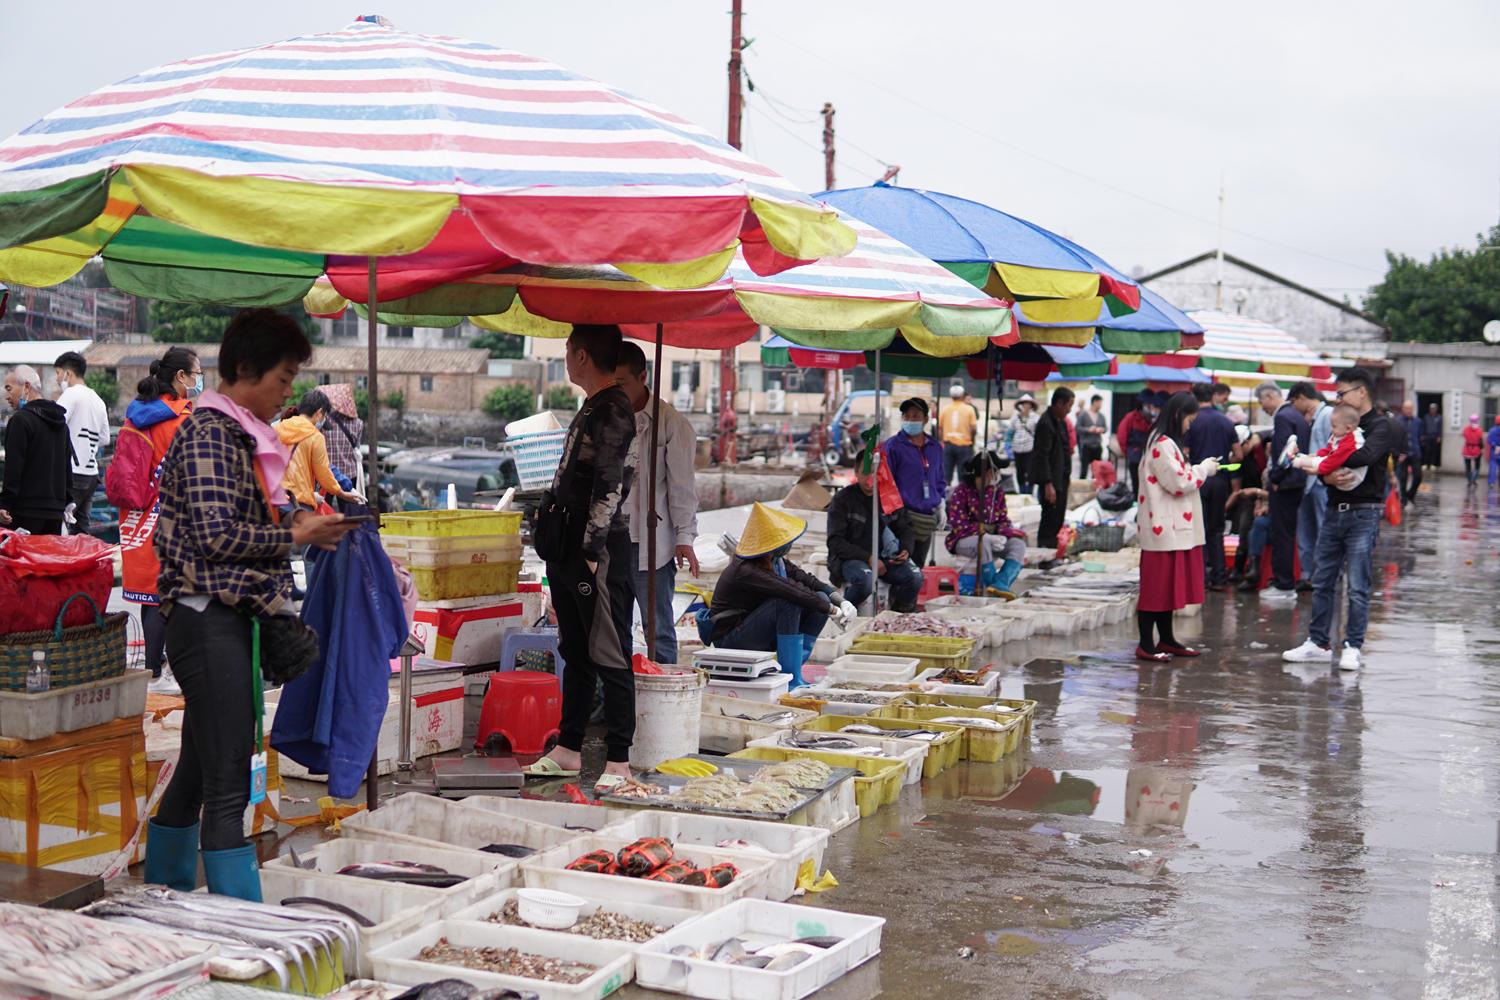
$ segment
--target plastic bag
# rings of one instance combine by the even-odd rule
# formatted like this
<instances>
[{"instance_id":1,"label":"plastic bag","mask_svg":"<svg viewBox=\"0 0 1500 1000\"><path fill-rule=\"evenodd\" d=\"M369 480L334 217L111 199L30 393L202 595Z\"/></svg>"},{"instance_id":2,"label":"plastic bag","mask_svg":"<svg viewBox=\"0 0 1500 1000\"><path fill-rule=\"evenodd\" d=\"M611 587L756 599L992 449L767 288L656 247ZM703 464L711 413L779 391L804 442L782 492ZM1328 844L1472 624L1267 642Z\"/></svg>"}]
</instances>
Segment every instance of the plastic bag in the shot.
<instances>
[{"instance_id":1,"label":"plastic bag","mask_svg":"<svg viewBox=\"0 0 1500 1000\"><path fill-rule=\"evenodd\" d=\"M1384 507L1384 515L1387 522L1393 526L1400 526L1403 519L1403 512L1400 494L1398 490L1393 490L1387 494Z\"/></svg>"},{"instance_id":2,"label":"plastic bag","mask_svg":"<svg viewBox=\"0 0 1500 1000\"><path fill-rule=\"evenodd\" d=\"M24 535L5 529L0 529L0 567L17 577L37 576L42 577L60 577L87 571L100 562L110 560L113 547L89 535Z\"/></svg>"}]
</instances>

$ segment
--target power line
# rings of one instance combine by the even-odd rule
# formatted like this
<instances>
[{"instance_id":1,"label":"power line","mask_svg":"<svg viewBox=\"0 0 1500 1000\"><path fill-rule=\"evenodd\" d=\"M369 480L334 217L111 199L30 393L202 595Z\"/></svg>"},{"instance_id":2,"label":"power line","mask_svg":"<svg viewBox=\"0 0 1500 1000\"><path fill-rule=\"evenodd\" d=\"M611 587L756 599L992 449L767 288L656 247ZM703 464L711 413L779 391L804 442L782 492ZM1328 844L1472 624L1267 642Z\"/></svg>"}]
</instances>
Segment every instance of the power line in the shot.
<instances>
[{"instance_id":1,"label":"power line","mask_svg":"<svg viewBox=\"0 0 1500 1000\"><path fill-rule=\"evenodd\" d=\"M746 101L745 106L760 113L768 123L778 128L799 144L820 154L823 152L821 147L803 138L780 121L766 113L757 102ZM880 176L843 162L843 165L853 172L871 180L878 180Z\"/></svg>"},{"instance_id":2,"label":"power line","mask_svg":"<svg viewBox=\"0 0 1500 1000\"><path fill-rule=\"evenodd\" d=\"M974 127L964 120L938 109L927 106L903 93L827 59L827 52L816 52L790 39L773 32L765 33L855 77L935 117L943 119L970 133L1059 170L1091 182L1114 192L1197 222L1203 225L1217 227L1217 222L1090 174ZM1313 258L1372 273L1382 273L1376 268L1332 257L1246 231L1225 226L1225 231Z\"/></svg>"}]
</instances>

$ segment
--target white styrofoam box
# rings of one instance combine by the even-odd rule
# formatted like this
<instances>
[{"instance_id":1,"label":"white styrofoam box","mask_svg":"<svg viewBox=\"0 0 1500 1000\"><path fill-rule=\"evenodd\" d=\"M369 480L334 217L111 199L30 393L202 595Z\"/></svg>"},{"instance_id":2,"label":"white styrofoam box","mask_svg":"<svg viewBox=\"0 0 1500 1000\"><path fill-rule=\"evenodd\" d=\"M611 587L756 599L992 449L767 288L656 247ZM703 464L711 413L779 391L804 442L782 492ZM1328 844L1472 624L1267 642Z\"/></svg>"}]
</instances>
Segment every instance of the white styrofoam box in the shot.
<instances>
[{"instance_id":1,"label":"white styrofoam box","mask_svg":"<svg viewBox=\"0 0 1500 1000\"><path fill-rule=\"evenodd\" d=\"M932 680L943 671L937 668L928 668L919 673L915 679L924 693L963 695L970 695L982 697L998 697L1001 680L999 672L993 670L982 676L980 684L971 685L944 683Z\"/></svg>"},{"instance_id":2,"label":"white styrofoam box","mask_svg":"<svg viewBox=\"0 0 1500 1000\"><path fill-rule=\"evenodd\" d=\"M791 674L779 672L758 678L747 680L738 680L710 678L704 690L705 696L711 695L770 703L776 703L781 695L787 694L790 690Z\"/></svg>"},{"instance_id":3,"label":"white styrofoam box","mask_svg":"<svg viewBox=\"0 0 1500 1000\"><path fill-rule=\"evenodd\" d=\"M40 693L0 692L0 737L25 740L34 740L99 725L144 713L150 673L143 670L128 670L118 677L56 688Z\"/></svg>"},{"instance_id":4,"label":"white styrofoam box","mask_svg":"<svg viewBox=\"0 0 1500 1000\"><path fill-rule=\"evenodd\" d=\"M607 887L602 886L587 900L587 904L580 912L580 916L589 916L600 910L619 914L633 919L647 921L670 929L701 915L701 911L613 898ZM501 910L505 903L516 897L519 889L511 888L480 900L452 915L455 920L488 923L491 915ZM578 940L581 936L546 928L531 929L557 934L568 939ZM636 950L641 946L637 943L621 942Z\"/></svg>"},{"instance_id":5,"label":"white styrofoam box","mask_svg":"<svg viewBox=\"0 0 1500 1000\"><path fill-rule=\"evenodd\" d=\"M826 986L879 953L884 918L765 901L745 900L688 923L642 946L636 957L637 982L643 987L714 1000L799 1000ZM775 972L671 955L672 949L683 945L698 950L736 936L756 946L816 936L836 936L843 940L787 971Z\"/></svg>"},{"instance_id":6,"label":"white styrofoam box","mask_svg":"<svg viewBox=\"0 0 1500 1000\"><path fill-rule=\"evenodd\" d=\"M264 862L262 872L275 867L302 876L327 880L383 883L350 875L338 875L340 869L352 864L398 860L414 861L439 867L452 874L468 876L466 881L445 889L401 884L402 892L423 892L438 901L443 914L467 905L477 899L516 884L519 878L519 869L515 860L500 855L436 848L423 848L418 851L406 850L402 845L379 841L342 838L326 842L298 856L305 862L312 862L312 868L298 868L289 854Z\"/></svg>"},{"instance_id":7,"label":"white styrofoam box","mask_svg":"<svg viewBox=\"0 0 1500 1000\"><path fill-rule=\"evenodd\" d=\"M343 820L341 824L345 837L377 841L418 854L428 846L455 850L476 851L490 844L518 844L538 852L568 844L579 835L556 827L470 806L420 793L405 793L383 804L378 810L360 812Z\"/></svg>"},{"instance_id":8,"label":"white styrofoam box","mask_svg":"<svg viewBox=\"0 0 1500 1000\"><path fill-rule=\"evenodd\" d=\"M411 987L444 979L458 979L484 990L513 990L545 1000L593 1000L607 996L630 981L634 972L634 945L496 924L445 920L428 926L375 952L372 957L375 979ZM450 944L461 947L514 948L523 952L590 964L598 967L587 979L572 985L480 971L460 966L419 961L419 952L445 938Z\"/></svg>"},{"instance_id":9,"label":"white styrofoam box","mask_svg":"<svg viewBox=\"0 0 1500 1000\"><path fill-rule=\"evenodd\" d=\"M516 594L484 599L485 603L473 607L453 609L419 607L413 616L412 635L422 642L428 655L462 664L478 664L498 662L506 629L528 625L526 603Z\"/></svg>"},{"instance_id":10,"label":"white styrofoam box","mask_svg":"<svg viewBox=\"0 0 1500 1000\"><path fill-rule=\"evenodd\" d=\"M768 877L767 898L779 900L790 898L795 892L797 871L804 862L810 860L819 872L830 833L823 829L778 823L654 810L641 812L602 831L601 835L618 836L629 842L642 837L664 837L674 843L674 849L690 855L701 847L714 848L721 840L740 839L764 848L763 852L737 848L729 849L741 853L763 854L773 863Z\"/></svg>"},{"instance_id":11,"label":"white styrofoam box","mask_svg":"<svg viewBox=\"0 0 1500 1000\"><path fill-rule=\"evenodd\" d=\"M851 654L841 656L829 664L827 675L831 680L838 680L869 683L899 683L911 680L919 668L921 661L917 658L868 654Z\"/></svg>"},{"instance_id":12,"label":"white styrofoam box","mask_svg":"<svg viewBox=\"0 0 1500 1000\"><path fill-rule=\"evenodd\" d=\"M881 751L890 758L898 759L907 765L902 786L920 783L927 750L925 746L915 746L905 742L862 734L838 733L826 733L847 739L864 748ZM768 748L789 749L789 745L781 743L782 733L752 740L747 746ZM860 750L839 750L834 752L858 755ZM768 899L788 898L768 894Z\"/></svg>"},{"instance_id":13,"label":"white styrofoam box","mask_svg":"<svg viewBox=\"0 0 1500 1000\"><path fill-rule=\"evenodd\" d=\"M768 890L767 882L772 860L762 855L696 846L682 853L695 864L705 868L720 862L732 863L739 871L738 877L723 889L658 882L621 876L566 870L566 864L591 851L604 850L614 854L638 838L600 835L582 835L571 844L536 855L521 862L522 878L527 886L556 889L591 899L591 892L585 888L605 882L606 886L632 893L628 898L703 911L717 908L736 899L747 897L764 898ZM626 885L671 890L668 894L648 892L637 894ZM570 878L559 883L558 876L578 876L586 880L580 883ZM584 886L583 890L569 889L564 882Z\"/></svg>"},{"instance_id":14,"label":"white styrofoam box","mask_svg":"<svg viewBox=\"0 0 1500 1000\"><path fill-rule=\"evenodd\" d=\"M765 706L764 712L741 699L705 694L700 725L700 749L720 753L731 753L745 748L751 740L767 736L811 718L815 718L818 713L805 709L796 709L781 705ZM773 714L790 713L790 718L780 722L762 722L735 717L741 714L752 715Z\"/></svg>"},{"instance_id":15,"label":"white styrofoam box","mask_svg":"<svg viewBox=\"0 0 1500 1000\"><path fill-rule=\"evenodd\" d=\"M268 904L276 904L290 898L309 897L321 899L348 907L375 923L373 927L359 927L360 947L357 975L371 976L370 952L411 933L424 924L439 917L443 901L429 890L359 878L331 878L293 868L268 865L261 869L260 879L263 897ZM322 912L314 908L307 908L309 913Z\"/></svg>"},{"instance_id":16,"label":"white styrofoam box","mask_svg":"<svg viewBox=\"0 0 1500 1000\"><path fill-rule=\"evenodd\" d=\"M410 751L412 760L456 749L463 743L464 702L462 681L450 676L438 682L424 681L419 676L414 679L411 716L411 738ZM397 679L393 676L391 694L378 736L377 749L379 773L384 776L395 772L399 748L399 691ZM299 763L283 755L281 759L281 773L285 777L327 782L327 776L311 774ZM270 734L280 691L266 693L266 732Z\"/></svg>"},{"instance_id":17,"label":"white styrofoam box","mask_svg":"<svg viewBox=\"0 0 1500 1000\"><path fill-rule=\"evenodd\" d=\"M635 814L636 810L599 805L592 805L505 796L475 795L457 801L462 805L579 833L594 832Z\"/></svg>"}]
</instances>

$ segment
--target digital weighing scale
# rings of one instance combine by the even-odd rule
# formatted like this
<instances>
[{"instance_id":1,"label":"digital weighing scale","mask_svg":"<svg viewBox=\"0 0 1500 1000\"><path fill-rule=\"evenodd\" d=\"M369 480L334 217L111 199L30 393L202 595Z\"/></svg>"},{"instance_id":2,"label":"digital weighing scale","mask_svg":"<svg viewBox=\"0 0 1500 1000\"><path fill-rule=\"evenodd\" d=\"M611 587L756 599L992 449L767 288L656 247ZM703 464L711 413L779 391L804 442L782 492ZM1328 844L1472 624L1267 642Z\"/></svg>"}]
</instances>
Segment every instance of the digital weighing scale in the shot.
<instances>
[{"instance_id":1,"label":"digital weighing scale","mask_svg":"<svg viewBox=\"0 0 1500 1000\"><path fill-rule=\"evenodd\" d=\"M432 767L437 794L449 798L460 798L475 795L518 796L526 780L515 757L464 756L460 757L440 757L433 760Z\"/></svg>"},{"instance_id":2,"label":"digital weighing scale","mask_svg":"<svg viewBox=\"0 0 1500 1000\"><path fill-rule=\"evenodd\" d=\"M781 671L775 653L766 651L726 649L710 647L694 653L694 666L707 672L712 678L732 680L752 680Z\"/></svg>"}]
</instances>

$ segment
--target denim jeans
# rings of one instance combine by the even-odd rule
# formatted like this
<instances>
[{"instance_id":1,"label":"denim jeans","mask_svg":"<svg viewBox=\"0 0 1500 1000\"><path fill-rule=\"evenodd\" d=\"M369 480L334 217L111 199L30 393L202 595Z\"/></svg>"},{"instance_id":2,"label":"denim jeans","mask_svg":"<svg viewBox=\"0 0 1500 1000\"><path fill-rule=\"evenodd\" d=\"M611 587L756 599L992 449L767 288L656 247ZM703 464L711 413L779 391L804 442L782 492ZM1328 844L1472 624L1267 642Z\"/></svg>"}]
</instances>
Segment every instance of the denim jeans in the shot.
<instances>
[{"instance_id":1,"label":"denim jeans","mask_svg":"<svg viewBox=\"0 0 1500 1000\"><path fill-rule=\"evenodd\" d=\"M1367 625L1373 566L1372 557L1382 513L1379 505L1362 506L1344 510L1330 504L1326 512L1316 551L1317 570L1313 582L1315 587L1309 636L1316 644L1326 647L1331 645L1330 636L1338 580L1341 572L1347 571L1348 611L1344 642L1355 648L1362 647Z\"/></svg>"},{"instance_id":2,"label":"denim jeans","mask_svg":"<svg viewBox=\"0 0 1500 1000\"><path fill-rule=\"evenodd\" d=\"M1316 554L1318 538L1321 530L1327 503L1327 488L1320 480L1310 477L1298 511L1297 542L1299 552L1301 575L1301 580L1312 581L1317 563Z\"/></svg>"},{"instance_id":3,"label":"denim jeans","mask_svg":"<svg viewBox=\"0 0 1500 1000\"><path fill-rule=\"evenodd\" d=\"M955 479L955 474L961 475L962 465L972 457L975 448L971 445L958 445L945 442L943 448L945 482L951 485Z\"/></svg>"},{"instance_id":4,"label":"denim jeans","mask_svg":"<svg viewBox=\"0 0 1500 1000\"><path fill-rule=\"evenodd\" d=\"M736 626L714 645L723 648L768 651L777 651L777 636L801 635L818 636L829 618L827 611L814 612L790 601L778 598L767 601L748 614Z\"/></svg>"},{"instance_id":5,"label":"denim jeans","mask_svg":"<svg viewBox=\"0 0 1500 1000\"><path fill-rule=\"evenodd\" d=\"M656 662L663 664L676 664L678 651L673 600L675 585L676 562L675 558L655 570L656 605L655 618L656 644ZM636 604L639 609L644 630L647 618L648 600L648 579L652 574L639 569L639 542L631 545L631 566L634 577L634 591Z\"/></svg>"},{"instance_id":6,"label":"denim jeans","mask_svg":"<svg viewBox=\"0 0 1500 1000\"><path fill-rule=\"evenodd\" d=\"M890 601L893 607L905 608L913 606L922 584L922 574L909 559L907 562L888 564L887 572L883 578L890 588ZM843 580L844 598L857 606L870 595L872 588L872 574L869 564L855 560L844 560L835 567L830 565L830 573Z\"/></svg>"},{"instance_id":7,"label":"denim jeans","mask_svg":"<svg viewBox=\"0 0 1500 1000\"><path fill-rule=\"evenodd\" d=\"M1271 519L1269 514L1263 514L1254 519L1248 537L1248 549L1252 567L1259 567L1261 556L1269 540L1271 528Z\"/></svg>"}]
</instances>

